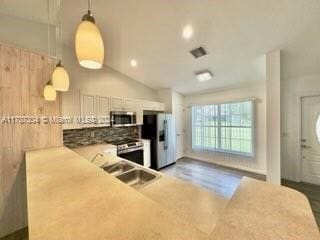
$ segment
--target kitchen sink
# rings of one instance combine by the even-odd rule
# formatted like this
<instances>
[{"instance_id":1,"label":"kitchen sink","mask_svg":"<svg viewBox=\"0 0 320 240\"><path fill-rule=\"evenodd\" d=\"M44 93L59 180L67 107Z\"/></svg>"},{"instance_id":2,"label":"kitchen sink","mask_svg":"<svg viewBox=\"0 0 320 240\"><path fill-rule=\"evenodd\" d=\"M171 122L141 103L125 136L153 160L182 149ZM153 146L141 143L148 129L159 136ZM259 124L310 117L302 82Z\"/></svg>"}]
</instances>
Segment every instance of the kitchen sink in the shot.
<instances>
[{"instance_id":1,"label":"kitchen sink","mask_svg":"<svg viewBox=\"0 0 320 240\"><path fill-rule=\"evenodd\" d=\"M140 188L153 181L157 179L160 175L157 174L152 172L147 171L143 169L134 169L127 172L125 172L117 176L118 179L123 182L134 188Z\"/></svg>"},{"instance_id":2,"label":"kitchen sink","mask_svg":"<svg viewBox=\"0 0 320 240\"><path fill-rule=\"evenodd\" d=\"M134 166L124 161L120 161L120 162L104 167L103 166L104 171L105 171L113 175L118 175L125 172L130 171L128 170L134 169Z\"/></svg>"}]
</instances>

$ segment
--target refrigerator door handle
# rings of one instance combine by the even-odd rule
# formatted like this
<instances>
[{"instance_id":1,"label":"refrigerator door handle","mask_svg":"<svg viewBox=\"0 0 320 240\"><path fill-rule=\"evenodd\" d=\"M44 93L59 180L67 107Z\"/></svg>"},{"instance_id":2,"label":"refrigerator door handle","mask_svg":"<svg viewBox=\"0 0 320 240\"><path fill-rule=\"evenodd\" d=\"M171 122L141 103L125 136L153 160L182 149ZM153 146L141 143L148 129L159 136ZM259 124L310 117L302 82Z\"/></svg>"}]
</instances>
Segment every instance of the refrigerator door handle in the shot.
<instances>
[{"instance_id":1,"label":"refrigerator door handle","mask_svg":"<svg viewBox=\"0 0 320 240\"><path fill-rule=\"evenodd\" d=\"M164 150L167 150L168 148L168 131L167 120L164 120Z\"/></svg>"}]
</instances>

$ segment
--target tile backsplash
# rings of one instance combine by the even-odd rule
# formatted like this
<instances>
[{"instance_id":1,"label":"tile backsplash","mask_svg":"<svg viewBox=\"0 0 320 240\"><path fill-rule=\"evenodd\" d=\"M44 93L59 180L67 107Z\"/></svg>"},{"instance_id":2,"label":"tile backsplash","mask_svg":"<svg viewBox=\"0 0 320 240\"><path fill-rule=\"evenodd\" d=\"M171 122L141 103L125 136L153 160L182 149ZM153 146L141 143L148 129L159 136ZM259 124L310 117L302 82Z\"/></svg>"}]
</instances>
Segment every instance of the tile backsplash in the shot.
<instances>
[{"instance_id":1,"label":"tile backsplash","mask_svg":"<svg viewBox=\"0 0 320 240\"><path fill-rule=\"evenodd\" d=\"M65 146L69 148L74 148L82 146L90 145L109 142L109 141L120 140L127 138L139 138L139 126L133 127L113 128L109 127L97 128L87 128L81 129L63 130L63 141Z\"/></svg>"}]
</instances>

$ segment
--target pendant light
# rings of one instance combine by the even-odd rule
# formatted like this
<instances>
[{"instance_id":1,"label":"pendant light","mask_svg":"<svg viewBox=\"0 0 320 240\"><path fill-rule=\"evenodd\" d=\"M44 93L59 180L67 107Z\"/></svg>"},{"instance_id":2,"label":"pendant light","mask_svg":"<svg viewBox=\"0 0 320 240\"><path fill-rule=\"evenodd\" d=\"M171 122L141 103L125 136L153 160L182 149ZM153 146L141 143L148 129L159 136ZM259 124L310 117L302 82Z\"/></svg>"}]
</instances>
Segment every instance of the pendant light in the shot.
<instances>
[{"instance_id":1,"label":"pendant light","mask_svg":"<svg viewBox=\"0 0 320 240\"><path fill-rule=\"evenodd\" d=\"M54 88L58 91L68 91L69 87L69 76L67 72L63 66L62 67L61 61L59 61L54 70L52 76L52 83Z\"/></svg>"},{"instance_id":2,"label":"pendant light","mask_svg":"<svg viewBox=\"0 0 320 240\"><path fill-rule=\"evenodd\" d=\"M104 59L104 45L102 37L100 32L98 28L95 23L95 20L91 13L91 0L88 0L88 13L83 16L82 21L79 26L76 33L75 42L76 54L80 65L86 68L93 69L99 69L102 67Z\"/></svg>"},{"instance_id":3,"label":"pendant light","mask_svg":"<svg viewBox=\"0 0 320 240\"><path fill-rule=\"evenodd\" d=\"M45 87L44 90L44 97L46 101L55 101L56 99L56 90L53 86L50 80Z\"/></svg>"},{"instance_id":4,"label":"pendant light","mask_svg":"<svg viewBox=\"0 0 320 240\"><path fill-rule=\"evenodd\" d=\"M55 101L56 99L56 91L54 87L52 86L52 82L50 81L49 80L44 88L43 92L44 98L47 101ZM49 57L51 56L50 53L50 19L49 8L50 8L49 4L49 0L47 0L47 17L48 23L47 28L48 32L47 35L48 49L48 53Z\"/></svg>"},{"instance_id":5,"label":"pendant light","mask_svg":"<svg viewBox=\"0 0 320 240\"><path fill-rule=\"evenodd\" d=\"M68 91L69 87L69 76L67 72L61 63L61 60L59 60L59 61L54 70L52 76L52 84L54 88L58 91ZM58 1L59 15L59 47L56 48L59 48L59 54L58 59L63 59L62 58L62 37L61 12L61 0Z\"/></svg>"}]
</instances>

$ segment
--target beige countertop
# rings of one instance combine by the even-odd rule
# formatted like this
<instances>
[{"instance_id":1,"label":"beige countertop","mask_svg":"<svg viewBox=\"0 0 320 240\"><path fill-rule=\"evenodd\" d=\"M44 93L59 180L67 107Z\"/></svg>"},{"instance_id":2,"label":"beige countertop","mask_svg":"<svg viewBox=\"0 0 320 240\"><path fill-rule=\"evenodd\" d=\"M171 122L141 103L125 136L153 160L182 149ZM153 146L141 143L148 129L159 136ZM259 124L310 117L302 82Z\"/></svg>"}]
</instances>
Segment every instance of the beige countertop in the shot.
<instances>
[{"instance_id":1,"label":"beige countertop","mask_svg":"<svg viewBox=\"0 0 320 240\"><path fill-rule=\"evenodd\" d=\"M107 239L128 240L159 239L196 240L207 239L206 235L190 224L134 189L124 184L67 148L62 147L30 152L26 152L28 210L29 240L69 240L77 239L94 240Z\"/></svg>"},{"instance_id":2,"label":"beige countertop","mask_svg":"<svg viewBox=\"0 0 320 240\"><path fill-rule=\"evenodd\" d=\"M89 161L91 161L96 154L98 153L102 153L106 150L114 149L116 152L117 147L115 145L107 144L98 144L94 145L84 146L72 149L72 151L76 152L77 153ZM101 166L107 163L109 163L115 161L116 161L116 159L112 159L106 155L102 156L104 157L99 156L95 159L94 164L98 166Z\"/></svg>"},{"instance_id":3,"label":"beige countertop","mask_svg":"<svg viewBox=\"0 0 320 240\"><path fill-rule=\"evenodd\" d=\"M162 177L156 181L146 186L139 190L144 195L158 203L165 208L192 224L203 232L208 234L212 232L216 222L228 201L227 199L219 195L178 179L167 176L160 173ZM72 150L89 160L99 152L109 148L110 145L101 144L99 145L95 145L77 148ZM121 158L113 159L103 157L105 162L111 164L122 159ZM95 164L101 165L102 160L96 159L99 161L95 161Z\"/></svg>"},{"instance_id":4,"label":"beige countertop","mask_svg":"<svg viewBox=\"0 0 320 240\"><path fill-rule=\"evenodd\" d=\"M243 178L239 187L223 212L222 216L218 221L214 230L211 235L211 239L222 240L237 240L241 239L264 240L320 240L320 236L318 228L307 199L304 195L294 190L284 187L279 186L248 178Z\"/></svg>"},{"instance_id":5,"label":"beige countertop","mask_svg":"<svg viewBox=\"0 0 320 240\"><path fill-rule=\"evenodd\" d=\"M204 233L209 234L212 232L216 222L221 215L228 202L228 200L221 196L191 184L169 176L163 175L159 180L139 190L142 193L178 216L192 224Z\"/></svg>"},{"instance_id":6,"label":"beige countertop","mask_svg":"<svg viewBox=\"0 0 320 240\"><path fill-rule=\"evenodd\" d=\"M107 239L127 240L136 239L163 239L170 240L189 239L218 239L243 240L252 239L319 240L319 233L309 205L305 197L301 194L289 189L246 178L242 182L231 202L226 205L226 200L197 187L164 175L158 181L146 186L138 191L124 184L102 170L71 150L63 147L29 152L26 153L28 206L29 240L40 240ZM93 155L88 155L88 160ZM93 154L95 150L91 149Z\"/></svg>"}]
</instances>

